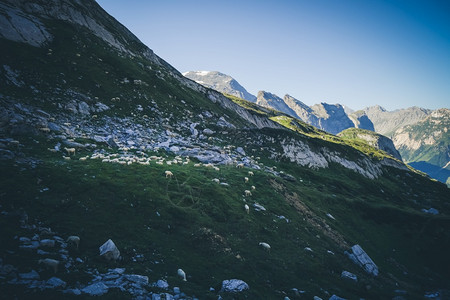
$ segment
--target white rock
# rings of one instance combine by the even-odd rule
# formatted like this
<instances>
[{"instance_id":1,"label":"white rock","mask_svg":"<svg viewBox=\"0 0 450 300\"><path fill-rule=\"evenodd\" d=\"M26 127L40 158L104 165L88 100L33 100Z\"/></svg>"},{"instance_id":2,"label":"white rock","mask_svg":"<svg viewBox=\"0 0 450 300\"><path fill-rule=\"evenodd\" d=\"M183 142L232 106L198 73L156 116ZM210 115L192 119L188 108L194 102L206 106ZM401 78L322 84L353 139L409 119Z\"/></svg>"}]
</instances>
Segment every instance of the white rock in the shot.
<instances>
[{"instance_id":1,"label":"white rock","mask_svg":"<svg viewBox=\"0 0 450 300\"><path fill-rule=\"evenodd\" d=\"M110 260L117 260L120 256L120 252L114 243L110 238L109 240L105 242L102 246L99 247L100 255L101 256L105 257L105 259Z\"/></svg>"},{"instance_id":2,"label":"white rock","mask_svg":"<svg viewBox=\"0 0 450 300\"><path fill-rule=\"evenodd\" d=\"M377 266L362 248L358 245L354 245L351 249L352 253L350 253L346 251L345 254L353 261L357 264L361 266L366 272L375 276L379 275L378 274L378 268Z\"/></svg>"},{"instance_id":3,"label":"white rock","mask_svg":"<svg viewBox=\"0 0 450 300\"><path fill-rule=\"evenodd\" d=\"M222 283L222 291L227 292L241 292L245 290L248 290L249 288L248 284L241 280L237 279L232 279L228 280L224 280Z\"/></svg>"},{"instance_id":4,"label":"white rock","mask_svg":"<svg viewBox=\"0 0 450 300\"><path fill-rule=\"evenodd\" d=\"M347 271L342 271L341 276L341 278L349 279L353 281L357 282L357 276L354 274Z\"/></svg>"}]
</instances>

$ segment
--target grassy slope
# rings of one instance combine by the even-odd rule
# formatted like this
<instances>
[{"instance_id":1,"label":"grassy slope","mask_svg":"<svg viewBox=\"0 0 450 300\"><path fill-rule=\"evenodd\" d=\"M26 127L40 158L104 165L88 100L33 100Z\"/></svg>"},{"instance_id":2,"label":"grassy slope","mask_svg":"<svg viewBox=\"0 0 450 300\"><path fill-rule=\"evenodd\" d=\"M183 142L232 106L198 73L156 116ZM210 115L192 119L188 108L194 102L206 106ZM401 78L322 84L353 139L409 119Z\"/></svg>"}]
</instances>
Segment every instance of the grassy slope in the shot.
<instances>
[{"instance_id":1,"label":"grassy slope","mask_svg":"<svg viewBox=\"0 0 450 300\"><path fill-rule=\"evenodd\" d=\"M411 177L395 170L385 177L374 181L363 179L351 172L333 166L330 170L313 171L281 162L277 167L295 176L299 181L292 183L257 170L246 185L242 179L248 172L231 166L223 166L220 171L188 165L159 166L155 164L148 166L108 164L93 160L83 161L62 161L57 154L30 153L44 162L34 169L21 165L2 164L0 185L3 209L24 209L30 216L30 220L39 220L64 236L75 234L82 236L82 247L77 255L86 260L86 266L103 270L113 266L98 259L98 247L109 238L114 239L125 259L116 265L150 277L154 282L164 276L172 286L179 285L185 292L206 298L214 297L208 290L210 286L219 288L222 280L232 278L244 279L252 288L246 294L249 298L280 297L279 291L288 291L294 287L307 291L308 295L324 295L322 289L348 297L386 297L392 294L396 282L413 295L419 295L428 289L445 286L449 278L444 276L450 263L446 254L450 246L450 219L447 214L434 217L419 213L420 205L414 204L423 198L430 199L430 204L443 212L448 210L447 202L448 190L443 186L416 175ZM382 270L380 278L371 278L342 255L346 245L361 244ZM253 196L246 199L249 204L257 202L265 206L268 211L245 214L242 192L251 184L256 186ZM36 268L36 256L30 256L25 259L7 254L6 259L23 268ZM2 226L2 253L12 247L11 238L19 233ZM339 278L341 270L348 270L359 275L359 284L350 284ZM82 271L59 275L66 280L87 280ZM182 283L176 276L176 270L179 266L189 274L188 283ZM143 263L130 262L134 249L146 257ZM272 248L270 255L257 246L260 241L269 242ZM163 172L169 168L175 175L173 179L166 179ZM211 181L212 177L228 183L230 187L221 186ZM402 186L422 186L420 190L403 191ZM325 213L331 213L337 221L327 219ZM309 246L314 250L312 254L302 249ZM289 223L276 217L281 215L289 219ZM327 253L327 249L336 252L334 256Z\"/></svg>"},{"instance_id":2,"label":"grassy slope","mask_svg":"<svg viewBox=\"0 0 450 300\"><path fill-rule=\"evenodd\" d=\"M80 252L75 254L86 260L86 266L103 270L112 266L126 267L130 272L148 275L153 282L165 276L171 286L181 286L186 293L204 298L217 298L208 290L211 286L217 289L223 279L239 278L248 282L251 288L242 298L256 299L281 297L281 291L288 291L294 287L307 291L308 296L317 295L325 297L323 289L346 297L387 298L399 286L415 296L421 296L425 290L448 285L448 251L450 247L448 205L448 189L417 175L410 175L394 169L380 179L371 181L338 166L316 171L269 159L257 151L266 165L274 165L299 179L295 184L256 170L249 182L257 187L248 203L259 202L269 211L244 213L242 192L250 186L242 181L247 171L224 165L220 171L189 166L126 166L101 163L97 161L64 161L45 150L51 143L42 137L37 145L32 138L20 137L26 155L39 158L43 162L33 169L24 164L1 162L0 185L2 210L24 209L30 216L30 220L39 220L63 236L78 234L82 239ZM40 93L34 95L29 88L6 87L2 92L26 103L36 102L48 112L58 111L56 103L66 101L64 96L55 97L52 90L54 85L82 92L114 108L104 113L130 117L137 104L149 105L144 95L155 100L160 110L181 118L186 112L178 100L184 99L193 115L205 110L229 115L231 120L240 120L233 113L219 108L199 93L187 89L168 77L161 79L157 67L137 58L122 57L82 30L77 28L77 38L72 38L75 29L56 23L50 24L58 38L49 46L54 54L48 55L49 49L37 49L2 41L1 63L29 72L21 75L30 80L35 80ZM0 250L6 262L11 262L24 272L37 267L35 255L7 254L6 250L15 248L13 237L24 233L16 230L13 221L1 216ZM359 243L381 268L380 278L370 278L343 255L344 246ZM110 265L97 258L98 247L110 237L115 241L124 256L124 262ZM327 143L317 137L325 134L293 120L281 119L282 123L318 143ZM58 275L64 280L86 282L90 279L81 271ZM339 276L343 269L359 275L359 281L356 285L343 281ZM443 213L435 218L418 212L424 205L439 209ZM145 80L149 86L124 85L119 82L124 78ZM237 130L235 142L242 146L251 133ZM179 266L188 273L188 283L182 283L175 275ZM146 256L143 263L132 262L133 249ZM273 246L270 255L257 246L261 240ZM335 141L338 149L348 148L336 137L327 135L325 140ZM230 184L228 188L216 184L210 180L216 177ZM172 170L176 176L168 181L163 174L166 169ZM122 101L111 103L110 98L120 96ZM337 220L328 220L325 213L331 213ZM290 222L278 219L279 214L285 216ZM305 252L304 247L312 247L313 253ZM266 134L285 134L277 130ZM328 255L327 250L335 252L335 256ZM11 293L25 293L17 290Z\"/></svg>"}]
</instances>

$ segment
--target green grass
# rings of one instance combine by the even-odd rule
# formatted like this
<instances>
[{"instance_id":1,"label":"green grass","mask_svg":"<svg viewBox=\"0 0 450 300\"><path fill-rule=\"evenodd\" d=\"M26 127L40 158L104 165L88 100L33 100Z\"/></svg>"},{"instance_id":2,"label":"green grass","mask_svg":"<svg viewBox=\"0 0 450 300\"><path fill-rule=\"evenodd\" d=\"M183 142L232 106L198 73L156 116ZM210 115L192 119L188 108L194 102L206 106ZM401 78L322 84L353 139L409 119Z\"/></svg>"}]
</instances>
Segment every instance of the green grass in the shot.
<instances>
[{"instance_id":1,"label":"green grass","mask_svg":"<svg viewBox=\"0 0 450 300\"><path fill-rule=\"evenodd\" d=\"M307 295L323 295L322 288L342 296L375 297L386 298L396 288L389 276L395 276L410 293L417 296L432 285L443 286L448 279L445 268L450 265L445 253L450 248L448 206L445 197L449 193L438 184L430 182L419 176L406 177L404 172L393 170L391 175L375 180L367 180L338 166L332 166L327 170L315 171L282 162L273 164L297 178L296 182L289 182L260 171L253 170L255 174L246 185L243 179L248 170L222 165L219 172L209 168L177 165L124 166L96 161L61 160L59 155L43 152L45 141L40 142L41 149L29 150L43 162L33 169L22 165L3 162L0 184L2 210L26 210L31 220L39 220L63 236L75 234L82 238L80 251L75 254L87 261L83 267L96 268L102 272L111 267L126 267L128 272L150 276L151 282L165 277L171 286L180 286L185 293L207 299L214 298L208 287L220 288L221 280L235 278L245 280L252 288L244 295L249 298L280 297L280 291L288 291L294 287L307 291ZM343 254L344 249L358 242L380 267L380 278L372 278L350 262ZM109 264L98 257L98 247L110 237L117 244L124 258L123 262ZM2 217L0 252L14 249L13 236L23 234ZM24 258L18 254L7 256L8 261L23 271L37 267L35 254ZM421 205L414 203L410 197L419 200L422 196L433 201L432 205L444 213L435 218L419 213ZM243 191L251 185L257 186L252 196L247 198L247 203L259 202L268 211L244 213ZM58 275L69 282L90 280L81 270ZM358 275L359 284L351 284L340 279L341 270L348 270ZM406 179L409 187L429 185L427 189L404 191L399 187ZM183 283L176 276L177 268L183 268L188 275L188 282ZM143 263L132 262L133 249L146 257ZM260 241L268 242L272 247L270 255L257 246ZM231 185L227 188L211 181L215 177ZM171 170L174 174L173 179L165 179L164 170ZM433 277L433 281L422 282L420 273ZM325 213L331 213L337 221L326 218ZM314 250L312 254L302 249L309 246ZM401 266L408 268L408 275L404 275ZM286 216L288 223L276 216ZM335 256L328 254L327 250L333 251ZM364 289L369 283L371 290Z\"/></svg>"}]
</instances>

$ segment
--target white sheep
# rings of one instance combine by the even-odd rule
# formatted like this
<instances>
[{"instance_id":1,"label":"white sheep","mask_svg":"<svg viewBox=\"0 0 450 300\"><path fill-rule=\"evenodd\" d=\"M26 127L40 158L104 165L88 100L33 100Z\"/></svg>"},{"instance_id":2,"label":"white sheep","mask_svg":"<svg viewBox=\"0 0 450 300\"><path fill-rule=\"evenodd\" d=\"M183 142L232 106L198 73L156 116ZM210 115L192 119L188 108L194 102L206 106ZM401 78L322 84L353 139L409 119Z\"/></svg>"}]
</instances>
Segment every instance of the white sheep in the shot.
<instances>
[{"instance_id":1,"label":"white sheep","mask_svg":"<svg viewBox=\"0 0 450 300\"><path fill-rule=\"evenodd\" d=\"M165 171L165 174L166 178L172 178L173 174L171 171Z\"/></svg>"},{"instance_id":2,"label":"white sheep","mask_svg":"<svg viewBox=\"0 0 450 300\"><path fill-rule=\"evenodd\" d=\"M253 190L257 189L256 188L256 187L252 185L251 188Z\"/></svg>"},{"instance_id":3,"label":"white sheep","mask_svg":"<svg viewBox=\"0 0 450 300\"><path fill-rule=\"evenodd\" d=\"M82 161L86 161L87 159L87 157L80 157L79 160Z\"/></svg>"},{"instance_id":4,"label":"white sheep","mask_svg":"<svg viewBox=\"0 0 450 300\"><path fill-rule=\"evenodd\" d=\"M242 163L240 163L235 166L238 168L243 168L244 166L244 164Z\"/></svg>"},{"instance_id":5,"label":"white sheep","mask_svg":"<svg viewBox=\"0 0 450 300\"><path fill-rule=\"evenodd\" d=\"M249 214L249 207L246 203L244 206L244 207L247 214Z\"/></svg>"},{"instance_id":6,"label":"white sheep","mask_svg":"<svg viewBox=\"0 0 450 300\"><path fill-rule=\"evenodd\" d=\"M71 154L75 155L76 151L76 149L74 148L66 148L65 146L64 150L65 149L70 157Z\"/></svg>"},{"instance_id":7,"label":"white sheep","mask_svg":"<svg viewBox=\"0 0 450 300\"><path fill-rule=\"evenodd\" d=\"M254 176L254 173L252 171L248 171L248 175L250 176Z\"/></svg>"},{"instance_id":8,"label":"white sheep","mask_svg":"<svg viewBox=\"0 0 450 300\"><path fill-rule=\"evenodd\" d=\"M220 184L220 180L216 178L212 179L213 182Z\"/></svg>"},{"instance_id":9,"label":"white sheep","mask_svg":"<svg viewBox=\"0 0 450 300\"><path fill-rule=\"evenodd\" d=\"M245 190L244 192L245 196L251 196L252 194L249 190Z\"/></svg>"},{"instance_id":10,"label":"white sheep","mask_svg":"<svg viewBox=\"0 0 450 300\"><path fill-rule=\"evenodd\" d=\"M77 250L79 247L80 237L76 236L69 236L66 241L69 245L75 245Z\"/></svg>"},{"instance_id":11,"label":"white sheep","mask_svg":"<svg viewBox=\"0 0 450 300\"><path fill-rule=\"evenodd\" d=\"M267 243L263 242L260 242L259 245L261 246L270 253L271 246Z\"/></svg>"},{"instance_id":12,"label":"white sheep","mask_svg":"<svg viewBox=\"0 0 450 300\"><path fill-rule=\"evenodd\" d=\"M186 278L186 274L182 269L178 269L177 272L178 276L182 278L184 280L182 281L187 281Z\"/></svg>"},{"instance_id":13,"label":"white sheep","mask_svg":"<svg viewBox=\"0 0 450 300\"><path fill-rule=\"evenodd\" d=\"M71 158L69 157L63 156L63 159L66 160L71 160Z\"/></svg>"},{"instance_id":14,"label":"white sheep","mask_svg":"<svg viewBox=\"0 0 450 300\"><path fill-rule=\"evenodd\" d=\"M249 180L249 178L248 177L244 177L244 181L246 184Z\"/></svg>"},{"instance_id":15,"label":"white sheep","mask_svg":"<svg viewBox=\"0 0 450 300\"><path fill-rule=\"evenodd\" d=\"M200 167L203 165L201 163L198 163L194 164L194 167Z\"/></svg>"},{"instance_id":16,"label":"white sheep","mask_svg":"<svg viewBox=\"0 0 450 300\"><path fill-rule=\"evenodd\" d=\"M46 266L47 268L52 269L53 269L54 273L57 273L58 266L60 262L57 260L52 259L48 258L44 258L46 259L40 259L38 262L38 264L42 264Z\"/></svg>"}]
</instances>

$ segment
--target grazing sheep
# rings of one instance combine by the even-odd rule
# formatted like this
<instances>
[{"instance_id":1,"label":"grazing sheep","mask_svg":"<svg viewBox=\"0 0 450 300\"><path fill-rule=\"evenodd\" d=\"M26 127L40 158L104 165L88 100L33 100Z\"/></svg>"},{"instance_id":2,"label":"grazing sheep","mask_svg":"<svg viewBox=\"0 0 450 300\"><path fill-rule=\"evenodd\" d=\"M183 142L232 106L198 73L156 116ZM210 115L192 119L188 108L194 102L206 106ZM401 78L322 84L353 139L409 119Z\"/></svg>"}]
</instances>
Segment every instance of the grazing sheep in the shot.
<instances>
[{"instance_id":1,"label":"grazing sheep","mask_svg":"<svg viewBox=\"0 0 450 300\"><path fill-rule=\"evenodd\" d=\"M86 161L87 159L87 157L80 157L79 160L82 161Z\"/></svg>"},{"instance_id":2,"label":"grazing sheep","mask_svg":"<svg viewBox=\"0 0 450 300\"><path fill-rule=\"evenodd\" d=\"M178 276L182 278L184 280L182 281L187 281L186 278L186 274L182 269L178 269L177 272Z\"/></svg>"},{"instance_id":3,"label":"grazing sheep","mask_svg":"<svg viewBox=\"0 0 450 300\"><path fill-rule=\"evenodd\" d=\"M165 171L165 174L166 178L172 178L173 174L171 171Z\"/></svg>"},{"instance_id":4,"label":"grazing sheep","mask_svg":"<svg viewBox=\"0 0 450 300\"><path fill-rule=\"evenodd\" d=\"M249 190L245 190L244 192L245 196L251 196L252 194Z\"/></svg>"},{"instance_id":5,"label":"grazing sheep","mask_svg":"<svg viewBox=\"0 0 450 300\"><path fill-rule=\"evenodd\" d=\"M250 176L254 176L254 173L252 171L248 171L248 175Z\"/></svg>"},{"instance_id":6,"label":"grazing sheep","mask_svg":"<svg viewBox=\"0 0 450 300\"><path fill-rule=\"evenodd\" d=\"M212 181L219 184L220 182L220 180L216 178L215 178L213 179L212 180Z\"/></svg>"},{"instance_id":7,"label":"grazing sheep","mask_svg":"<svg viewBox=\"0 0 450 300\"><path fill-rule=\"evenodd\" d=\"M253 190L257 189L256 188L256 187L252 185L251 188Z\"/></svg>"},{"instance_id":8,"label":"grazing sheep","mask_svg":"<svg viewBox=\"0 0 450 300\"><path fill-rule=\"evenodd\" d=\"M57 273L58 266L60 262L56 260L48 258L44 259L40 259L38 262L38 264L42 264L46 267L50 269L53 269L54 273Z\"/></svg>"},{"instance_id":9,"label":"grazing sheep","mask_svg":"<svg viewBox=\"0 0 450 300\"><path fill-rule=\"evenodd\" d=\"M69 245L75 245L77 250L79 247L80 238L77 236L69 236L66 241L68 244Z\"/></svg>"},{"instance_id":10,"label":"grazing sheep","mask_svg":"<svg viewBox=\"0 0 450 300\"><path fill-rule=\"evenodd\" d=\"M244 206L244 207L247 214L249 214L249 207L246 203Z\"/></svg>"},{"instance_id":11,"label":"grazing sheep","mask_svg":"<svg viewBox=\"0 0 450 300\"><path fill-rule=\"evenodd\" d=\"M201 167L202 164L201 163L198 163L194 164L194 167Z\"/></svg>"},{"instance_id":12,"label":"grazing sheep","mask_svg":"<svg viewBox=\"0 0 450 300\"><path fill-rule=\"evenodd\" d=\"M235 166L238 168L243 168L244 166L244 164L242 163L240 163Z\"/></svg>"},{"instance_id":13,"label":"grazing sheep","mask_svg":"<svg viewBox=\"0 0 450 300\"><path fill-rule=\"evenodd\" d=\"M271 246L267 243L263 242L260 242L259 245L261 246L270 253Z\"/></svg>"},{"instance_id":14,"label":"grazing sheep","mask_svg":"<svg viewBox=\"0 0 450 300\"><path fill-rule=\"evenodd\" d=\"M213 169L216 171L220 171L220 168L214 166Z\"/></svg>"},{"instance_id":15,"label":"grazing sheep","mask_svg":"<svg viewBox=\"0 0 450 300\"><path fill-rule=\"evenodd\" d=\"M244 181L246 184L249 180L249 178L248 177L244 177Z\"/></svg>"},{"instance_id":16,"label":"grazing sheep","mask_svg":"<svg viewBox=\"0 0 450 300\"><path fill-rule=\"evenodd\" d=\"M63 159L66 160L71 160L71 158L69 157L63 156Z\"/></svg>"},{"instance_id":17,"label":"grazing sheep","mask_svg":"<svg viewBox=\"0 0 450 300\"><path fill-rule=\"evenodd\" d=\"M75 155L76 149L74 148L65 148L67 147L63 148L66 150L69 156L72 154Z\"/></svg>"}]
</instances>

